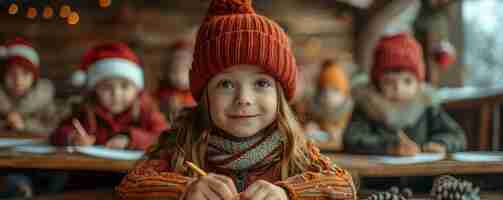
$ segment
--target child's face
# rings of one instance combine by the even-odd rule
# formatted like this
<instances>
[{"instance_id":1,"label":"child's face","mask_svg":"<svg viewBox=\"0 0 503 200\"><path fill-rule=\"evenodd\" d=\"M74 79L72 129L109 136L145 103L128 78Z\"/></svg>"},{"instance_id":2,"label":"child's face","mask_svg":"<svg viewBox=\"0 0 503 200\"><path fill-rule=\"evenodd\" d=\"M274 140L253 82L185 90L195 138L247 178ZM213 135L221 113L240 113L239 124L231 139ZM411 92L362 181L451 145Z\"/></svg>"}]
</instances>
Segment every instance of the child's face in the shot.
<instances>
[{"instance_id":1,"label":"child's face","mask_svg":"<svg viewBox=\"0 0 503 200\"><path fill-rule=\"evenodd\" d=\"M347 98L348 97L339 91L339 90L331 88L324 88L320 96L320 105L326 108L336 108L344 103L344 102Z\"/></svg>"},{"instance_id":2,"label":"child's face","mask_svg":"<svg viewBox=\"0 0 503 200\"><path fill-rule=\"evenodd\" d=\"M34 82L34 76L32 72L22 66L14 65L9 68L4 77L6 89L7 89L9 94L16 96L21 96L25 94L31 87Z\"/></svg>"},{"instance_id":3,"label":"child's face","mask_svg":"<svg viewBox=\"0 0 503 200\"><path fill-rule=\"evenodd\" d=\"M108 78L99 82L96 87L96 92L99 102L113 114L118 114L128 109L132 104L137 97L139 92L139 88L132 82L126 79L122 78Z\"/></svg>"},{"instance_id":4,"label":"child's face","mask_svg":"<svg viewBox=\"0 0 503 200\"><path fill-rule=\"evenodd\" d=\"M389 72L384 74L380 81L380 87L383 95L386 98L393 101L400 101L398 102L409 101L415 97L419 89L419 82L416 78L413 73L405 71L401 71L399 72Z\"/></svg>"},{"instance_id":5,"label":"child's face","mask_svg":"<svg viewBox=\"0 0 503 200\"><path fill-rule=\"evenodd\" d=\"M188 89L190 85L189 78L189 72L191 67L192 59L192 51L188 50L179 50L174 53L173 57L173 61L169 67L171 68L170 73L166 76L168 76L168 79L173 86L179 89Z\"/></svg>"},{"instance_id":6,"label":"child's face","mask_svg":"<svg viewBox=\"0 0 503 200\"><path fill-rule=\"evenodd\" d=\"M252 136L268 126L276 120L277 105L278 96L276 82L274 78L264 72L260 67L249 65L239 65L229 68L212 78L208 85L209 110L213 123L219 128L236 137L247 137Z\"/></svg>"}]
</instances>

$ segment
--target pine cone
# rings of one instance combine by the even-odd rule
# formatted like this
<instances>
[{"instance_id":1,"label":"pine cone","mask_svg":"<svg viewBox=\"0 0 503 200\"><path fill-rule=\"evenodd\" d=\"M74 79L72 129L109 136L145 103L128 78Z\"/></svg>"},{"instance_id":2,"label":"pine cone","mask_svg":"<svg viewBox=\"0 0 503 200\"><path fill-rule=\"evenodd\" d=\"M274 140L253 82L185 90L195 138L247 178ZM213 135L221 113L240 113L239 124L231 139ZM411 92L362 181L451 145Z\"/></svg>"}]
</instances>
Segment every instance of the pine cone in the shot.
<instances>
[{"instance_id":1,"label":"pine cone","mask_svg":"<svg viewBox=\"0 0 503 200\"><path fill-rule=\"evenodd\" d=\"M388 190L392 193L395 194L399 194L399 188L397 186L393 186Z\"/></svg>"},{"instance_id":2,"label":"pine cone","mask_svg":"<svg viewBox=\"0 0 503 200\"><path fill-rule=\"evenodd\" d=\"M403 189L401 194L400 191L398 187L394 186L393 186L387 191L374 193L369 196L366 200L406 200L411 197L408 197L404 196L404 191ZM412 193L410 190L409 188L410 193ZM412 195L413 194L409 195L412 196Z\"/></svg>"},{"instance_id":3,"label":"pine cone","mask_svg":"<svg viewBox=\"0 0 503 200\"><path fill-rule=\"evenodd\" d=\"M473 184L471 182L464 180L459 180L451 176L441 176L434 181L433 187L431 191L431 197L436 200L480 200L479 191L479 187L473 187Z\"/></svg>"},{"instance_id":4,"label":"pine cone","mask_svg":"<svg viewBox=\"0 0 503 200\"><path fill-rule=\"evenodd\" d=\"M413 194L412 190L409 188L406 188L402 189L401 195L407 198L412 198Z\"/></svg>"}]
</instances>

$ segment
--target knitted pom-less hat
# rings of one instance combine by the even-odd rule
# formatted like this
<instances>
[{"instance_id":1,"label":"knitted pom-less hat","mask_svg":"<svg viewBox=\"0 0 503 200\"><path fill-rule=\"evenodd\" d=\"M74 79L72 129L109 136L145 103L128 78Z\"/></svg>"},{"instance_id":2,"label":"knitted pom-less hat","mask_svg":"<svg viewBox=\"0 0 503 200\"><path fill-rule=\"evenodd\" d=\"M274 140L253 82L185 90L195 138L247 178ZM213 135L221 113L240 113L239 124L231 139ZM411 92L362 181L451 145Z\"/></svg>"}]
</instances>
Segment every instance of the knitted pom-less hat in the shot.
<instances>
[{"instance_id":1,"label":"knitted pom-less hat","mask_svg":"<svg viewBox=\"0 0 503 200\"><path fill-rule=\"evenodd\" d=\"M289 45L289 40L285 32L273 21L263 16L257 15L251 5L251 0L213 0L208 11L206 18L200 28L197 36L194 55L194 59L190 76L190 85L194 98L199 99L209 80L214 76L227 68L237 65L244 64L260 66L270 75L280 82L288 100L294 97L297 74L297 69L294 57Z\"/></svg>"},{"instance_id":2,"label":"knitted pom-less hat","mask_svg":"<svg viewBox=\"0 0 503 200\"><path fill-rule=\"evenodd\" d=\"M33 45L26 40L22 38L18 37L8 41L6 43L4 51L5 61L8 67L9 66L17 65L25 67L33 73L35 80L39 77L40 60L37 52L34 48Z\"/></svg>"},{"instance_id":3,"label":"knitted pom-less hat","mask_svg":"<svg viewBox=\"0 0 503 200\"><path fill-rule=\"evenodd\" d=\"M350 88L348 79L346 73L342 67L336 64L331 60L326 60L323 64L320 72L319 81L319 86L323 88L332 88L336 89L345 95L349 95L349 90Z\"/></svg>"},{"instance_id":4,"label":"knitted pom-less hat","mask_svg":"<svg viewBox=\"0 0 503 200\"><path fill-rule=\"evenodd\" d=\"M87 89L93 89L98 82L107 78L114 77L120 77L128 79L141 89L143 89L144 85L143 69L140 64L140 60L136 55L126 44L117 42L113 43L107 43L99 45L86 52L82 58L80 70L73 75L73 83L78 86L81 85L86 84Z\"/></svg>"},{"instance_id":5,"label":"knitted pom-less hat","mask_svg":"<svg viewBox=\"0 0 503 200\"><path fill-rule=\"evenodd\" d=\"M425 77L425 65L423 59L423 55L422 48L414 37L406 33L401 33L396 35L382 38L376 48L374 56L374 63L371 70L371 80L373 84L377 84L379 80L386 71L393 70L404 70L412 72L419 81L424 81Z\"/></svg>"}]
</instances>

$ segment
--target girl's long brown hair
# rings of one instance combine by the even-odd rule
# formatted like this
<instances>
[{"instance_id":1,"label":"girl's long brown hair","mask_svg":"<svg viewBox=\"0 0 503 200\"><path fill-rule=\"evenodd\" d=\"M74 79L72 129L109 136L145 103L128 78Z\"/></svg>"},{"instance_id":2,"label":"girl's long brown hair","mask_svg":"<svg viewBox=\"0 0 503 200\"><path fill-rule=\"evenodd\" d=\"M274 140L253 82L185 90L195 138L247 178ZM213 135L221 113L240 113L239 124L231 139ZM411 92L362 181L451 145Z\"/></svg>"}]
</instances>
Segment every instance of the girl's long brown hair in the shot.
<instances>
[{"instance_id":1,"label":"girl's long brown hair","mask_svg":"<svg viewBox=\"0 0 503 200\"><path fill-rule=\"evenodd\" d=\"M180 118L178 122L174 127L173 132L167 134L176 134L176 144L175 146L166 139L168 137L160 137L158 144L152 147L146 157L156 155L165 148L176 148L172 151L174 160L170 161L173 165L174 172L184 173L185 169L183 163L185 160L190 161L204 168L206 167L205 159L208 142L207 140L209 133L216 130L210 118L208 108L207 91L206 89L199 102L198 106L194 108L188 113ZM296 117L290 107L281 88L277 86L278 96L278 102L277 117L274 125L278 128L280 134L284 134L286 140L283 145L283 155L281 159L281 178L285 179L291 174L297 174L308 169L314 163L308 156L309 152L302 128Z\"/></svg>"}]
</instances>

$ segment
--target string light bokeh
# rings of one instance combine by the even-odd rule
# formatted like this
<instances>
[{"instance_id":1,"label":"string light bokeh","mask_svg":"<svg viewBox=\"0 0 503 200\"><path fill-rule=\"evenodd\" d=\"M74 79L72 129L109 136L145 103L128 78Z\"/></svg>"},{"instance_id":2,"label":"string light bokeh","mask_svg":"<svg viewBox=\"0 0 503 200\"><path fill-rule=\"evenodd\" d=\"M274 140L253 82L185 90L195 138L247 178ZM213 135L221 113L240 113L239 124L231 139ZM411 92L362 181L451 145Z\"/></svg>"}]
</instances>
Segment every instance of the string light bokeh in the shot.
<instances>
[{"instance_id":1,"label":"string light bokeh","mask_svg":"<svg viewBox=\"0 0 503 200\"><path fill-rule=\"evenodd\" d=\"M8 0L6 6L8 15L16 15L20 14L25 16L27 19L34 20L38 18L42 18L48 20L57 19L58 17L54 18L55 15L60 17L58 19L64 19L65 22L70 25L75 25L79 23L80 19L80 14L76 8L72 7L70 1L66 0L48 0L44 1L28 0ZM109 8L112 4L112 0L95 0L100 8Z\"/></svg>"}]
</instances>

